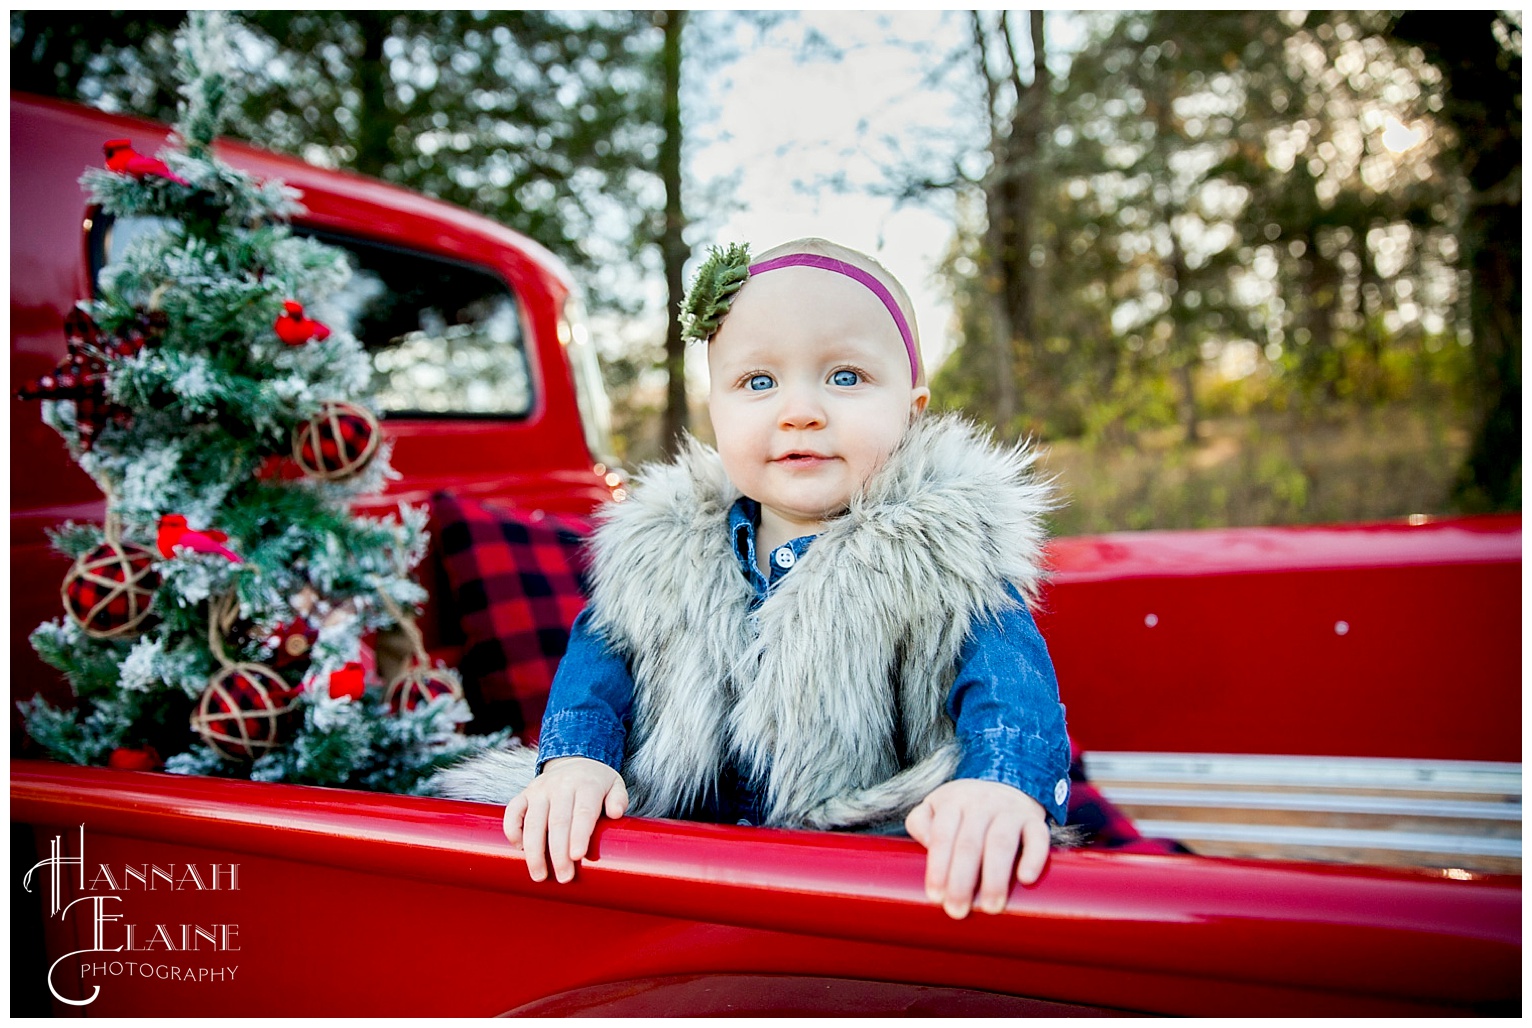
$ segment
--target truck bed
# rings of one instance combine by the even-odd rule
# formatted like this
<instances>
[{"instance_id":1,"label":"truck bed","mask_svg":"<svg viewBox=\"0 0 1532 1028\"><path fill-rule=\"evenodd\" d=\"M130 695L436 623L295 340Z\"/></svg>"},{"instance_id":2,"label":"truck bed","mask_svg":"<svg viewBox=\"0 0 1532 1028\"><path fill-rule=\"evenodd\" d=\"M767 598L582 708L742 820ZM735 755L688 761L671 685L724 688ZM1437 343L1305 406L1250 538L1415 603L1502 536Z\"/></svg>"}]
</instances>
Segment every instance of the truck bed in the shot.
<instances>
[{"instance_id":1,"label":"truck bed","mask_svg":"<svg viewBox=\"0 0 1532 1028\"><path fill-rule=\"evenodd\" d=\"M1388 1015L1507 1013L1519 1010L1520 879L1508 876L1081 851L1057 853L1038 886L1015 889L1005 913L953 922L923 898L921 847L905 839L627 819L599 828L594 855L571 884L533 883L502 836L499 809L478 804L19 762L12 765L12 817L33 827L43 857L56 837L73 851L82 821L87 865L181 868L237 865L237 891L164 891L152 898L124 891L120 913L164 924L238 924L238 952L89 953L66 958L53 979L79 994L99 985L91 1015L401 1015L480 1016L502 1013L832 1013L854 1002L857 1013ZM49 957L93 946L85 904L46 925ZM141 967L239 968L233 979L178 983L119 972L135 961ZM108 924L106 946L121 942L124 927Z\"/></svg>"}]
</instances>

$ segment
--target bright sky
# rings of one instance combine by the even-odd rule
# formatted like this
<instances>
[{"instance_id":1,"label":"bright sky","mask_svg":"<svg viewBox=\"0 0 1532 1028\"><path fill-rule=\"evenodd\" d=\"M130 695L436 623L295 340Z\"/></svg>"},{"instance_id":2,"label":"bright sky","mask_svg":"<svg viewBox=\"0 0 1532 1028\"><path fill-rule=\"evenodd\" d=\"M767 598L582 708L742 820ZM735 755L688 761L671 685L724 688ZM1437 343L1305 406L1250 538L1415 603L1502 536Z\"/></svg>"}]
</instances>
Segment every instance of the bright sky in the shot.
<instances>
[{"instance_id":1,"label":"bright sky","mask_svg":"<svg viewBox=\"0 0 1532 1028\"><path fill-rule=\"evenodd\" d=\"M762 38L736 18L733 42L742 55L705 79L698 104L687 109L699 129L688 141L689 170L695 180L706 182L737 175L740 187L730 192L737 208L694 229L688 240L699 255L711 244L746 240L756 252L798 236L819 235L872 254L904 284L916 307L926 362L932 369L948 351L950 308L939 290L934 271L952 241L951 218L926 207L905 206L895 211L893 202L858 188L882 182L883 136L907 137L921 126L950 123L956 98L922 88L921 77L927 66L912 46L922 41L936 53L948 53L963 42L964 22L937 12L807 12L777 25ZM818 31L843 56L799 59L806 30ZM844 173L852 187L841 191L822 187L825 177ZM723 23L717 15L708 28Z\"/></svg>"}]
</instances>

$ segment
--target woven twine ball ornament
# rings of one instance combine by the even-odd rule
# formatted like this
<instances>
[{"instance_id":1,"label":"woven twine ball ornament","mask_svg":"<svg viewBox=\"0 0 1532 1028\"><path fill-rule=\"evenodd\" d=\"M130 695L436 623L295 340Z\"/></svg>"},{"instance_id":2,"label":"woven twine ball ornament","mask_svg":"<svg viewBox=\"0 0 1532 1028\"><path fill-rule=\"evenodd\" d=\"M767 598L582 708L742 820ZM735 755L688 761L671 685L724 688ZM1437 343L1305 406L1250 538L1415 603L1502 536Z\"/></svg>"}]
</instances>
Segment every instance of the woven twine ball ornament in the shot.
<instances>
[{"instance_id":1,"label":"woven twine ball ornament","mask_svg":"<svg viewBox=\"0 0 1532 1028\"><path fill-rule=\"evenodd\" d=\"M158 557L151 550L119 540L116 519L109 516L103 543L77 559L63 581L61 595L66 612L87 635L100 639L131 638L146 627L154 594L161 581L153 566Z\"/></svg>"},{"instance_id":2,"label":"woven twine ball ornament","mask_svg":"<svg viewBox=\"0 0 1532 1028\"><path fill-rule=\"evenodd\" d=\"M389 682L385 691L385 701L395 715L408 712L441 696L446 695L462 700L465 694L457 671L443 667L432 668L417 657L410 660L404 669Z\"/></svg>"},{"instance_id":3,"label":"woven twine ball ornament","mask_svg":"<svg viewBox=\"0 0 1532 1028\"><path fill-rule=\"evenodd\" d=\"M293 438L293 459L306 474L328 481L342 480L358 473L370 462L379 447L381 431L377 418L365 408L347 401L331 400L322 403L318 414L295 428Z\"/></svg>"},{"instance_id":4,"label":"woven twine ball ornament","mask_svg":"<svg viewBox=\"0 0 1532 1028\"><path fill-rule=\"evenodd\" d=\"M396 715L412 710L441 696L446 695L458 700L464 699L465 695L460 678L456 671L445 667L432 667L421 633L412 616L404 613L385 592L380 591L379 595L384 605L411 643L412 653L399 673L392 677L385 687L384 699L390 710Z\"/></svg>"},{"instance_id":5,"label":"woven twine ball ornament","mask_svg":"<svg viewBox=\"0 0 1532 1028\"><path fill-rule=\"evenodd\" d=\"M216 605L210 618L209 639L214 655L223 666L210 680L191 716L191 726L208 746L221 757L230 761L250 761L286 744L300 720L299 690L290 686L277 672L262 664L229 661L223 650L220 631L232 623L238 604L231 594L222 604Z\"/></svg>"},{"instance_id":6,"label":"woven twine ball ornament","mask_svg":"<svg viewBox=\"0 0 1532 1028\"><path fill-rule=\"evenodd\" d=\"M298 719L298 691L292 688L275 672L263 664L239 663L223 668L210 680L191 719L192 726L206 744L227 761L249 761L285 745Z\"/></svg>"}]
</instances>

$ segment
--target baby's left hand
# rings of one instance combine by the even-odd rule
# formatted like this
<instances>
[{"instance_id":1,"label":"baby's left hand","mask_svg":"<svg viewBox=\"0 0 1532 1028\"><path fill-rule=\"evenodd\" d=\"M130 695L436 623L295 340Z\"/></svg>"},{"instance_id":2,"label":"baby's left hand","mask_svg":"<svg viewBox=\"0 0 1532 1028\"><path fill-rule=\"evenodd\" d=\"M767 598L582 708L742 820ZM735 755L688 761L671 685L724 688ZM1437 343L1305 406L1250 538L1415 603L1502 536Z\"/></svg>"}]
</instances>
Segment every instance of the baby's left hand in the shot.
<instances>
[{"instance_id":1,"label":"baby's left hand","mask_svg":"<svg viewBox=\"0 0 1532 1028\"><path fill-rule=\"evenodd\" d=\"M1044 808L1019 790L1001 783L974 779L956 779L936 788L908 814L905 824L909 834L928 849L925 892L954 919L965 918L974 905L986 913L1002 913L1009 893L1012 866L1016 867L1016 879L1026 886L1036 882L1049 856L1050 838ZM1022 856L1017 863L1018 845Z\"/></svg>"}]
</instances>

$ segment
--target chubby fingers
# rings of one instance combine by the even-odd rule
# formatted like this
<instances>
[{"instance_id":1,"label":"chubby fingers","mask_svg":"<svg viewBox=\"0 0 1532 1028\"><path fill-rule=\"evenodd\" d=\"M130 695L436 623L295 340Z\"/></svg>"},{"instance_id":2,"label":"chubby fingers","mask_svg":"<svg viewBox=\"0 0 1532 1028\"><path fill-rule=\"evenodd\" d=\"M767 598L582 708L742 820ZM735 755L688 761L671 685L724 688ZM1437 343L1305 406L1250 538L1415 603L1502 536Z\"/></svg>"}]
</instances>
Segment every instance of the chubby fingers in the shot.
<instances>
[{"instance_id":1,"label":"chubby fingers","mask_svg":"<svg viewBox=\"0 0 1532 1028\"><path fill-rule=\"evenodd\" d=\"M928 850L925 884L926 895L955 919L964 918L975 908L988 913L1002 913L1014 880L1032 886L1040 877L1048 859L1050 842L1044 809L1034 799L1006 784L961 778L944 784L931 792L906 818L906 830Z\"/></svg>"},{"instance_id":2,"label":"chubby fingers","mask_svg":"<svg viewBox=\"0 0 1532 1028\"><path fill-rule=\"evenodd\" d=\"M629 797L623 780L619 775L610 789L606 793L604 804L605 813L610 818L614 819L621 818L626 812L629 802Z\"/></svg>"},{"instance_id":3,"label":"chubby fingers","mask_svg":"<svg viewBox=\"0 0 1532 1028\"><path fill-rule=\"evenodd\" d=\"M576 803L580 797L578 793L571 794L563 790L558 790L549 798L547 830L547 847L555 879L562 883L572 880L575 872L574 862L571 858L571 831L576 813Z\"/></svg>"},{"instance_id":4,"label":"chubby fingers","mask_svg":"<svg viewBox=\"0 0 1532 1028\"><path fill-rule=\"evenodd\" d=\"M507 806L503 820L503 830L509 842L514 846L521 848L523 839L523 822L527 812L528 804L524 793L513 798Z\"/></svg>"},{"instance_id":5,"label":"chubby fingers","mask_svg":"<svg viewBox=\"0 0 1532 1028\"><path fill-rule=\"evenodd\" d=\"M927 845L931 826L934 815L932 804L928 801L924 801L911 810L905 821L905 828L912 838L923 845Z\"/></svg>"},{"instance_id":6,"label":"chubby fingers","mask_svg":"<svg viewBox=\"0 0 1532 1028\"><path fill-rule=\"evenodd\" d=\"M527 801L522 833L521 845L526 861L528 872L533 881L541 882L546 879L548 871L546 856L549 811L547 798L540 791L524 795Z\"/></svg>"},{"instance_id":7,"label":"chubby fingers","mask_svg":"<svg viewBox=\"0 0 1532 1028\"><path fill-rule=\"evenodd\" d=\"M925 885L926 896L933 902L940 903L948 915L956 919L965 918L970 911L979 875L982 852L982 826L964 817L961 806L944 804L934 808L926 843L928 851ZM978 839L974 838L977 827Z\"/></svg>"},{"instance_id":8,"label":"chubby fingers","mask_svg":"<svg viewBox=\"0 0 1532 1028\"><path fill-rule=\"evenodd\" d=\"M605 796L595 789L582 788L574 794L567 834L567 856L570 862L570 878L573 874L573 862L582 859L587 855L591 836L605 805ZM561 882L570 880L564 877L558 877Z\"/></svg>"},{"instance_id":9,"label":"chubby fingers","mask_svg":"<svg viewBox=\"0 0 1532 1028\"><path fill-rule=\"evenodd\" d=\"M1017 849L1024 839L1025 827L1020 813L1007 812L996 815L986 826L982 843L982 868L976 904L981 911L991 914L998 914L1004 911L1011 887L1012 868L1016 866ZM1042 867L1040 862L1038 868L1039 875Z\"/></svg>"},{"instance_id":10,"label":"chubby fingers","mask_svg":"<svg viewBox=\"0 0 1532 1028\"><path fill-rule=\"evenodd\" d=\"M1050 852L1051 840L1046 822L1036 819L1028 819L1023 823L1021 836L1022 852L1021 859L1017 865L1016 878L1023 885L1032 885L1037 881L1046 865Z\"/></svg>"}]
</instances>

